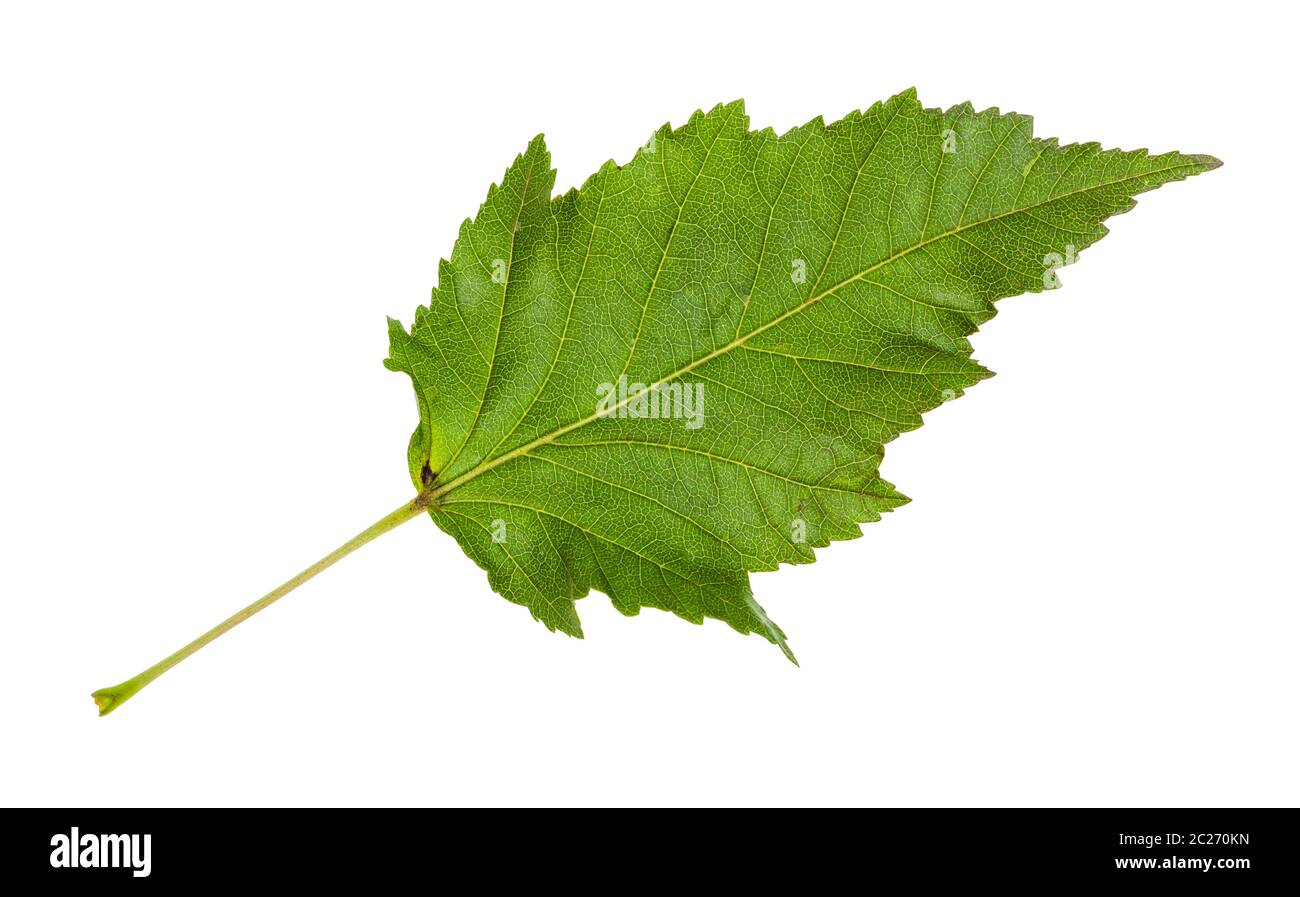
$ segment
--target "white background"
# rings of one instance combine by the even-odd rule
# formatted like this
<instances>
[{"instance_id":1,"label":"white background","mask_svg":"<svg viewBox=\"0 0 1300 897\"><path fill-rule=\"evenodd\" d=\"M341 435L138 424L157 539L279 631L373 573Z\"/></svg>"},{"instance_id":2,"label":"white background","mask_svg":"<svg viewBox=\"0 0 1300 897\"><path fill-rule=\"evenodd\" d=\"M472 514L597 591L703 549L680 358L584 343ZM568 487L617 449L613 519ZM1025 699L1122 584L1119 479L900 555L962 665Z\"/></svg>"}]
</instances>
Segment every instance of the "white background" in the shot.
<instances>
[{"instance_id":1,"label":"white background","mask_svg":"<svg viewBox=\"0 0 1300 897\"><path fill-rule=\"evenodd\" d=\"M94 4L7 5L0 21L0 516L0 802L7 804L696 804L1293 805L1297 803L1296 373L1294 27L1240 4L943 5L670 3L648 0L565 10L556 5ZM915 501L807 566L754 577L758 598L790 635L801 670L762 640L652 612L625 619L598 593L580 602L586 640L553 635L490 590L482 573L425 518L382 538L166 675L108 718L98 719L88 693L139 671L295 572L409 496L405 446L417 414L407 378L384 370L386 314L410 321L464 218L534 133L545 131L564 190L612 157L625 162L656 125L743 96L756 128L834 118L915 84L927 106L973 103L1035 114L1038 135L1220 156L1223 169L1145 196L1050 294L1010 299L975 341L976 357L999 373L890 446L883 472Z\"/></svg>"}]
</instances>

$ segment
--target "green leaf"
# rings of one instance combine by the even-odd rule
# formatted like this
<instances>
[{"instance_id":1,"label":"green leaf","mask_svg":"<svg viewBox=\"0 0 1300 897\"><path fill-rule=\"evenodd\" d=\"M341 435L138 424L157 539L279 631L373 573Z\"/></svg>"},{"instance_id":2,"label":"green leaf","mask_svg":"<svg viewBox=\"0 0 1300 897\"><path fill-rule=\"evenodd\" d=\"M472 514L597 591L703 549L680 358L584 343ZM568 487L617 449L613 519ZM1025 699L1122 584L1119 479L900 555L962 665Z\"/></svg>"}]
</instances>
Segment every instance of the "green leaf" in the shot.
<instances>
[{"instance_id":1,"label":"green leaf","mask_svg":"<svg viewBox=\"0 0 1300 897\"><path fill-rule=\"evenodd\" d=\"M419 308L411 331L391 319L389 368L410 375L421 415L407 454L417 495L287 581L134 677L91 695L105 716L168 670L375 538L427 512L487 573L493 588L553 629L582 636L574 601L597 588L628 616L653 606L698 623L708 616L774 641L794 661L783 634L753 598L748 573L814 560L812 548L861 535L859 527L908 500L878 475L885 442L921 424L921 415L991 374L970 356L969 338L1001 297L1059 287L1056 271L1105 234L1104 219L1132 208L1134 194L1220 166L1209 156L1117 151L1032 138L1030 118L962 105L945 112L921 108L912 90L826 127L819 118L784 135L750 131L740 102L697 114L681 129L660 128L626 167L609 162L580 188L553 199L554 173L541 136L533 140L461 232L428 306Z\"/></svg>"},{"instance_id":2,"label":"green leaf","mask_svg":"<svg viewBox=\"0 0 1300 897\"><path fill-rule=\"evenodd\" d=\"M411 331L391 319L389 368L411 376L421 417L409 447L409 469L433 519L487 572L491 587L553 629L581 636L574 600L599 589L626 615L654 606L699 624L708 616L776 642L793 661L783 634L753 598L748 573L814 560L813 548L861 535L859 526L908 501L879 472L886 442L921 424L922 415L991 374L971 357L969 338L1001 298L1058 286L1056 270L1105 234L1104 219L1132 208L1136 194L1219 166L1213 157L1110 150L1033 138L1031 118L961 105L945 112L922 107L911 90L828 126L820 118L778 137L770 130L752 132L741 102L718 106L674 131L665 124L626 166L607 163L579 189L553 199L554 170L540 135L518 157L471 222L466 220L427 307L418 308Z\"/></svg>"}]
</instances>

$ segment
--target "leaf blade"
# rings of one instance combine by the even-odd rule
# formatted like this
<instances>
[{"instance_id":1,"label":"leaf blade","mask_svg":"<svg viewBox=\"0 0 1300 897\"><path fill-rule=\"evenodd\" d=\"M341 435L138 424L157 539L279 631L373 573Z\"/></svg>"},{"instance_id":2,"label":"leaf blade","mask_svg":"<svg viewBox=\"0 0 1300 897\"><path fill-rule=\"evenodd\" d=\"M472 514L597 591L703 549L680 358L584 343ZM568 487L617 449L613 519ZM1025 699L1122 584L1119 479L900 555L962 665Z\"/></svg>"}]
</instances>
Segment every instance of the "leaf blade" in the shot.
<instances>
[{"instance_id":1,"label":"leaf blade","mask_svg":"<svg viewBox=\"0 0 1300 897\"><path fill-rule=\"evenodd\" d=\"M627 166L605 165L577 191L529 205L527 186L518 191L531 217L511 231L511 279L524 288L501 291L498 334L473 419L435 417L453 378L432 359L432 314L394 336L388 365L412 375L422 414L409 454L414 480L427 463L440 473L431 514L488 573L493 587L553 629L582 635L573 602L596 587L624 614L655 606L694 622L713 617L790 649L750 592L748 573L813 560L813 548L860 535L859 526L907 501L878 475L885 443L920 424L922 415L990 375L970 357L969 335L993 315L996 299L1052 287L1056 268L1105 235L1104 219L1132 208L1135 194L1218 166L1211 157L1117 151L1034 138L1029 117L959 106L945 112L922 108L910 91L827 126L817 119L782 136L750 130L741 103L720 105L673 131L665 127ZM670 418L625 415L661 398L654 386L692 388L703 413L696 428ZM457 267L457 253L439 274L443 321L452 319L441 279L483 287ZM596 390L619 385L613 416L596 413ZM519 183L518 166L546 151L531 144L502 182ZM462 437L454 453L435 437L439 426ZM482 238L502 246L504 232Z\"/></svg>"}]
</instances>

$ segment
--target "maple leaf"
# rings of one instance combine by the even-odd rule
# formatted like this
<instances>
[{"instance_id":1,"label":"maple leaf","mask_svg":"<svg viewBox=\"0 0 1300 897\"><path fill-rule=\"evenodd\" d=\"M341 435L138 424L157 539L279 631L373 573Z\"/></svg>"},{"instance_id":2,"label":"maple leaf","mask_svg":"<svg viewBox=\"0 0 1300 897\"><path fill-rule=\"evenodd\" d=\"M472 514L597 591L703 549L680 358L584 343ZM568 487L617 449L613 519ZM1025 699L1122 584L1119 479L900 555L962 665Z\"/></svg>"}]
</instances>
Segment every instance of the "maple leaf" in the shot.
<instances>
[{"instance_id":1,"label":"maple leaf","mask_svg":"<svg viewBox=\"0 0 1300 897\"><path fill-rule=\"evenodd\" d=\"M813 548L861 535L860 527L908 500L879 474L885 444L991 373L971 357L970 334L993 315L996 299L1058 287L1058 270L1107 233L1103 220L1134 207L1134 195L1219 166L1211 156L1112 150L1034 138L1030 117L962 106L926 110L909 91L829 125L818 118L783 135L751 130L741 102L720 105L674 130L665 124L625 166L608 162L579 188L553 198L554 172L540 135L511 165L439 266L437 286L409 330L391 318L389 368L410 375L420 413L407 458L417 497L314 566L141 676L95 695L105 713L170 666L378 534L425 512L486 572L493 588L552 629L582 636L575 601L598 589L625 615L656 607L697 623L712 617L776 643L793 660L784 635L753 598L748 574L814 560Z\"/></svg>"}]
</instances>

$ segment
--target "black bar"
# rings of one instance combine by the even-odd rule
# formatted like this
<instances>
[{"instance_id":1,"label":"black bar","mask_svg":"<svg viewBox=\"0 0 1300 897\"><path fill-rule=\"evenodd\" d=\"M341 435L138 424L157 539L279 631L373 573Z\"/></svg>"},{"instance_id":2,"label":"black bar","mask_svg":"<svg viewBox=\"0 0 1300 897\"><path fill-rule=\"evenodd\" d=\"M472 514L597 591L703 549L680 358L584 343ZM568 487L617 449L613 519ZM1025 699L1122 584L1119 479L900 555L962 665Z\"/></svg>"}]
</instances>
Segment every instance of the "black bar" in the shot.
<instances>
[{"instance_id":1,"label":"black bar","mask_svg":"<svg viewBox=\"0 0 1300 897\"><path fill-rule=\"evenodd\" d=\"M608 867L624 868L638 887L658 882L678 890L687 881L737 884L771 875L807 886L848 875L853 882L953 882L1202 886L1228 889L1294 881L1297 864L1295 810L878 810L830 815L812 824L787 817L763 821L757 816L668 820L644 811L615 823L576 819L550 821L421 811L60 809L8 811L3 867L11 877L38 879L41 885L88 885L96 890L185 885L277 884L372 887L471 875L502 881L532 875L534 887L550 888L588 876L588 886L606 878ZM74 830L81 849L74 868L68 850Z\"/></svg>"}]
</instances>

